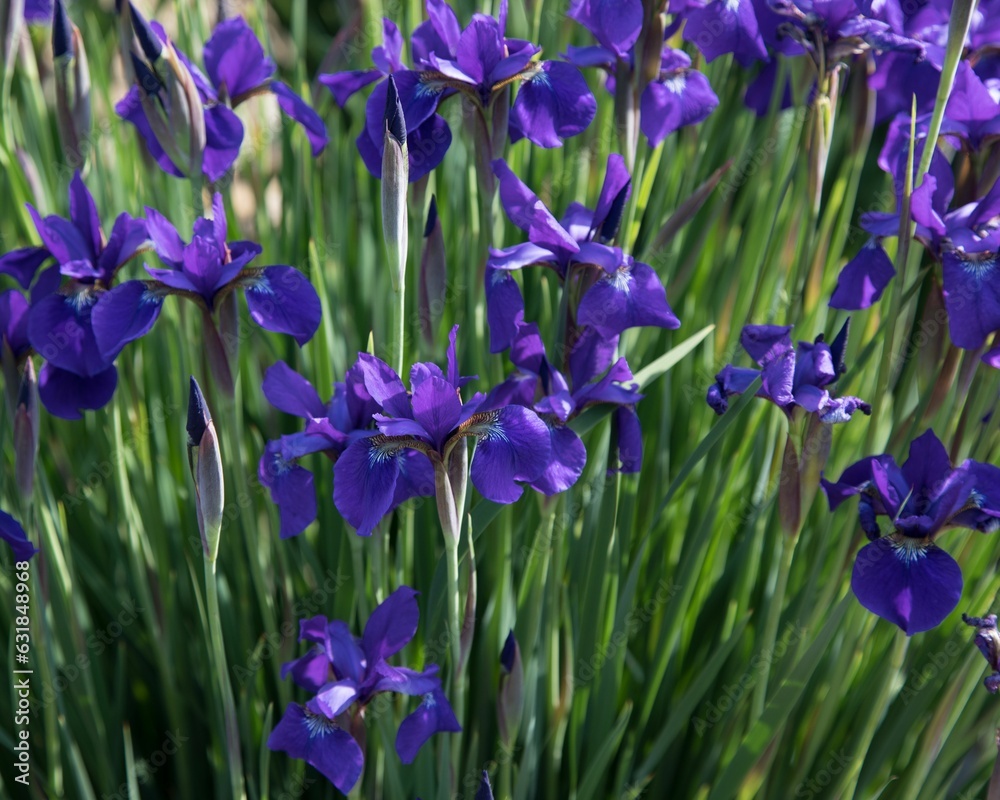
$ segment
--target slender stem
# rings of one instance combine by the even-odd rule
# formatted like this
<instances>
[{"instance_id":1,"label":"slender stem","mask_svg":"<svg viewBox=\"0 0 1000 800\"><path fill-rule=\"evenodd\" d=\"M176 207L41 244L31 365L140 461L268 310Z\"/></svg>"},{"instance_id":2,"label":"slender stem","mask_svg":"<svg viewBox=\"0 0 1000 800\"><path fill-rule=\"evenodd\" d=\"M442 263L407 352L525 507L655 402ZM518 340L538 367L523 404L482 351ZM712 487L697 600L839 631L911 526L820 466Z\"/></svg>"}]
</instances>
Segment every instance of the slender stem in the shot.
<instances>
[{"instance_id":1,"label":"slender stem","mask_svg":"<svg viewBox=\"0 0 1000 800\"><path fill-rule=\"evenodd\" d=\"M199 170L198 174L192 174L190 180L192 191L192 207L195 218L203 216L204 210L202 191L203 183L203 177Z\"/></svg>"},{"instance_id":2,"label":"slender stem","mask_svg":"<svg viewBox=\"0 0 1000 800\"><path fill-rule=\"evenodd\" d=\"M206 592L206 599L210 633L210 644L213 662L213 670L218 678L223 707L224 720L226 731L226 750L233 800L243 800L246 796L244 781L240 740L234 699L225 652L218 598L216 563L206 557L204 561Z\"/></svg>"},{"instance_id":3,"label":"slender stem","mask_svg":"<svg viewBox=\"0 0 1000 800\"><path fill-rule=\"evenodd\" d=\"M402 377L404 364L405 328L406 310L405 293L406 281L404 275L400 281L395 293L393 328L394 345L393 356L393 362L396 373Z\"/></svg>"}]
</instances>

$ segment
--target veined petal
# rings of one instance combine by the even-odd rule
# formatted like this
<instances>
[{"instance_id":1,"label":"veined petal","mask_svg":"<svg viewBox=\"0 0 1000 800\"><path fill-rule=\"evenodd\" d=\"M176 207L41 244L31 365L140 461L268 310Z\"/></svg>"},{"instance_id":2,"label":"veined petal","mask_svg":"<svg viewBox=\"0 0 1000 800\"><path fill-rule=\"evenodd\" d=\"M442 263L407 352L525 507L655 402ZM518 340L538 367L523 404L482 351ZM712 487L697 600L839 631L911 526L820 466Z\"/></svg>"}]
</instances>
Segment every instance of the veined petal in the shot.
<instances>
[{"instance_id":1,"label":"veined petal","mask_svg":"<svg viewBox=\"0 0 1000 800\"><path fill-rule=\"evenodd\" d=\"M965 253L955 250L946 250L942 256L944 296L951 336L956 346L966 349L978 349L990 334L1000 328L1000 287L997 280L1000 257L995 253Z\"/></svg>"},{"instance_id":2,"label":"veined petal","mask_svg":"<svg viewBox=\"0 0 1000 800\"><path fill-rule=\"evenodd\" d=\"M585 294L578 307L578 320L580 324L594 327L601 335L614 336L631 327L654 326L670 329L677 329L681 324L668 305L664 288L658 277L651 267L641 262L633 262L628 265L620 267L614 274L602 276Z\"/></svg>"},{"instance_id":3,"label":"veined petal","mask_svg":"<svg viewBox=\"0 0 1000 800\"><path fill-rule=\"evenodd\" d=\"M498 503L513 503L524 493L518 482L530 482L536 480L547 468L551 452L550 434L544 422L532 410L519 406L509 406L499 410L480 412L470 419L465 432L476 436L478 441L470 472L472 482L484 497Z\"/></svg>"},{"instance_id":4,"label":"veined petal","mask_svg":"<svg viewBox=\"0 0 1000 800\"><path fill-rule=\"evenodd\" d=\"M317 507L313 474L296 463L287 461L282 454L280 441L268 441L258 467L258 478L261 484L268 487L271 499L278 507L280 520L279 537L285 539L300 534L316 519Z\"/></svg>"},{"instance_id":5,"label":"veined petal","mask_svg":"<svg viewBox=\"0 0 1000 800\"><path fill-rule=\"evenodd\" d=\"M358 439L348 447L338 459L334 468L334 499L337 509L356 530L359 535L369 535L391 507L399 474L399 455L406 445L401 441L380 435Z\"/></svg>"},{"instance_id":6,"label":"veined petal","mask_svg":"<svg viewBox=\"0 0 1000 800\"><path fill-rule=\"evenodd\" d=\"M462 404L457 392L457 388L445 379L434 376L430 376L421 382L412 392L412 407L415 420L427 431L435 448L440 451L447 436L458 424L462 409Z\"/></svg>"},{"instance_id":7,"label":"veined petal","mask_svg":"<svg viewBox=\"0 0 1000 800\"><path fill-rule=\"evenodd\" d=\"M151 330L162 308L163 296L152 291L146 281L128 281L101 295L92 311L91 322L98 349L106 361L110 363L127 343L142 337Z\"/></svg>"},{"instance_id":8,"label":"veined petal","mask_svg":"<svg viewBox=\"0 0 1000 800\"><path fill-rule=\"evenodd\" d=\"M412 418L412 412L406 390L400 378L390 366L380 359L367 353L359 353L357 365L363 377L364 385L373 400L388 414L395 417Z\"/></svg>"},{"instance_id":9,"label":"veined petal","mask_svg":"<svg viewBox=\"0 0 1000 800\"><path fill-rule=\"evenodd\" d=\"M396 750L403 763L410 764L415 758L418 751L431 735L438 732L461 732L461 727L445 695L441 688L425 694L419 707L402 721L399 728L396 739Z\"/></svg>"},{"instance_id":10,"label":"veined petal","mask_svg":"<svg viewBox=\"0 0 1000 800\"><path fill-rule=\"evenodd\" d=\"M575 66L561 62L545 61L532 74L522 82L510 112L509 126L512 143L524 138L541 147L550 148L561 147L563 139L577 135L587 128L596 114L596 102L580 72Z\"/></svg>"},{"instance_id":11,"label":"veined petal","mask_svg":"<svg viewBox=\"0 0 1000 800\"><path fill-rule=\"evenodd\" d=\"M285 714L269 736L267 746L272 750L286 751L293 757L302 759L317 769L342 793L348 794L357 782L361 774L364 758L360 747L347 731L343 730L333 721L293 703L287 706Z\"/></svg>"},{"instance_id":12,"label":"veined petal","mask_svg":"<svg viewBox=\"0 0 1000 800\"><path fill-rule=\"evenodd\" d=\"M336 674L338 678L351 680L359 684L365 681L366 670L371 664L366 657L357 639L351 632L346 623L340 620L333 620L324 627L323 638L324 647Z\"/></svg>"},{"instance_id":13,"label":"veined petal","mask_svg":"<svg viewBox=\"0 0 1000 800\"><path fill-rule=\"evenodd\" d=\"M864 547L858 554L852 573L851 586L860 603L870 611L900 627L908 636L934 628L944 620L958 604L962 593L963 581L960 568L953 558L935 545L897 535L878 539Z\"/></svg>"},{"instance_id":14,"label":"veined petal","mask_svg":"<svg viewBox=\"0 0 1000 800\"><path fill-rule=\"evenodd\" d=\"M312 338L319 326L322 314L319 298L313 286L301 272L291 266L272 266L264 269L252 283L244 288L251 317L256 323L268 330L291 335L301 347Z\"/></svg>"},{"instance_id":15,"label":"veined petal","mask_svg":"<svg viewBox=\"0 0 1000 800\"><path fill-rule=\"evenodd\" d=\"M358 698L359 694L357 683L349 678L329 683L320 689L315 698L315 702L324 715L333 720L347 710Z\"/></svg>"},{"instance_id":16,"label":"veined petal","mask_svg":"<svg viewBox=\"0 0 1000 800\"><path fill-rule=\"evenodd\" d=\"M548 465L542 474L529 484L532 488L546 495L551 496L566 490L575 484L585 467L587 458L586 448L577 434L571 428L560 426L549 426L550 435L551 457Z\"/></svg>"}]
</instances>

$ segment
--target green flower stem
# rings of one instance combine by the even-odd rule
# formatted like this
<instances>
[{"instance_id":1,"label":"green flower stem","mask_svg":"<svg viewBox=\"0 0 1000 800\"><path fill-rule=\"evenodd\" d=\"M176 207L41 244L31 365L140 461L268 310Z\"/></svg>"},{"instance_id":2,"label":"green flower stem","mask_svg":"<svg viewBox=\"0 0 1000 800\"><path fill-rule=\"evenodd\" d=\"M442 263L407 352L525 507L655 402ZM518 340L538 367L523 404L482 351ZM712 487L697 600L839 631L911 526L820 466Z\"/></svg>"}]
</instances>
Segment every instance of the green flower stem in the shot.
<instances>
[{"instance_id":1,"label":"green flower stem","mask_svg":"<svg viewBox=\"0 0 1000 800\"><path fill-rule=\"evenodd\" d=\"M218 597L216 561L204 558L207 610L212 658L212 671L216 674L222 702L226 739L225 743L230 783L234 800L244 800L246 796L244 781L239 730L234 699L225 652Z\"/></svg>"}]
</instances>

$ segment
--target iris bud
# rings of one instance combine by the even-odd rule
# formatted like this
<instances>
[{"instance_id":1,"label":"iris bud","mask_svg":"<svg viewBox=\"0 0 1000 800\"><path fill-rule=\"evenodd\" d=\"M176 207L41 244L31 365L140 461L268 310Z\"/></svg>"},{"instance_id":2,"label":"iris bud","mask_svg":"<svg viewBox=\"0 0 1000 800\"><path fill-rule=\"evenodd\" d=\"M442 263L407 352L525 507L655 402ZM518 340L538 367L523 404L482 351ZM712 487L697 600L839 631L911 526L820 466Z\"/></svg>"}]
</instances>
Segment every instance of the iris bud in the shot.
<instances>
[{"instance_id":1,"label":"iris bud","mask_svg":"<svg viewBox=\"0 0 1000 800\"><path fill-rule=\"evenodd\" d=\"M198 523L204 551L207 559L214 564L217 557L223 517L224 497L224 483L219 443L214 424L203 394L196 380L191 376L187 425L189 464L195 485Z\"/></svg>"}]
</instances>

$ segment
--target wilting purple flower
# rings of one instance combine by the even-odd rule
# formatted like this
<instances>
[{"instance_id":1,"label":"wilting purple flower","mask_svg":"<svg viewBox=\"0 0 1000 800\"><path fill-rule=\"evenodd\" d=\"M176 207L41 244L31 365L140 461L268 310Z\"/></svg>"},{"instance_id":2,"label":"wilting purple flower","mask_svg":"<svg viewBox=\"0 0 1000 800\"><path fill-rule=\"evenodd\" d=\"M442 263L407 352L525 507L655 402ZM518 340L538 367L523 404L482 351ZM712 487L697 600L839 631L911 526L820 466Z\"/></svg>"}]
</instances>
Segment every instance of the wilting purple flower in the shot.
<instances>
[{"instance_id":1,"label":"wilting purple flower","mask_svg":"<svg viewBox=\"0 0 1000 800\"><path fill-rule=\"evenodd\" d=\"M512 222L528 234L529 242L500 250L491 249L488 261L486 294L489 319L497 321L497 328L491 331L491 351L506 349L517 329L510 324L523 310L523 301L515 284L500 273L538 264L550 267L565 281L586 280L590 284L576 308L578 325L592 327L606 337L612 337L631 327L648 326L676 329L680 324L667 302L665 290L656 273L649 265L637 261L609 243L616 237L630 189L630 179L621 156L613 154L608 159L604 185L596 208L592 211L577 203L571 204L562 220L558 221L531 190L514 174L501 158L493 162L493 169L498 178L501 203Z\"/></svg>"},{"instance_id":2,"label":"wilting purple flower","mask_svg":"<svg viewBox=\"0 0 1000 800\"><path fill-rule=\"evenodd\" d=\"M38 551L27 537L26 533L20 523L6 512L0 511L0 539L8 543L13 552L15 562L26 562Z\"/></svg>"},{"instance_id":3,"label":"wilting purple flower","mask_svg":"<svg viewBox=\"0 0 1000 800\"><path fill-rule=\"evenodd\" d=\"M41 264L53 258L57 264L39 275L32 288L30 309L27 313L26 334L31 347L46 360L39 376L40 398L51 413L67 419L80 418L82 409L97 409L109 402L117 383L117 373L113 363L120 349L102 352L96 345L91 316L95 304L112 285L117 270L144 246L148 239L145 223L123 212L116 220L109 238L105 239L94 200L77 172L69 186L70 217L47 216L43 218L33 206L28 206L43 246L16 250L0 257L0 273L11 274L27 287ZM15 330L6 332L16 340L24 333L24 301L11 297L7 300L9 318L19 320ZM25 353L20 342L18 356Z\"/></svg>"},{"instance_id":4,"label":"wilting purple flower","mask_svg":"<svg viewBox=\"0 0 1000 800\"><path fill-rule=\"evenodd\" d=\"M443 691L437 665L431 664L422 672L388 664L386 659L400 651L415 635L419 618L416 591L402 585L371 613L360 639L351 634L347 623L318 616L300 621L300 640L314 643L309 653L282 666L282 678L291 674L297 685L315 694L304 706L292 702L267 740L271 750L283 750L315 767L346 795L360 778L364 763L363 747L351 733L363 727L365 708L379 693L388 692L422 697L419 707L402 721L396 737L396 750L403 763L411 764L422 745L436 732L461 732L461 727Z\"/></svg>"},{"instance_id":5,"label":"wilting purple flower","mask_svg":"<svg viewBox=\"0 0 1000 800\"><path fill-rule=\"evenodd\" d=\"M268 368L262 387L265 396L275 408L306 420L305 430L267 443L258 471L261 483L269 488L272 501L278 505L280 516L280 537L287 538L301 533L316 518L316 503L313 474L299 463L300 458L313 453L322 453L335 462L355 437L372 428L374 414L382 412L383 406L374 400L365 387L364 369L358 362L347 371L344 382L335 383L333 398L324 404L311 384L282 361ZM403 455L399 477L388 513L402 503L414 497L434 495L434 477L430 462L422 452L409 451Z\"/></svg>"},{"instance_id":6,"label":"wilting purple flower","mask_svg":"<svg viewBox=\"0 0 1000 800\"><path fill-rule=\"evenodd\" d=\"M908 636L935 627L955 608L961 595L963 582L959 564L933 542L938 533L949 527L967 527L985 531L995 530L1000 513L1000 468L969 461L953 469L945 448L930 429L911 443L908 459L900 468L890 454L868 457L848 467L836 483L821 480L832 511L851 496L859 496L859 522L871 542L859 551L852 575L852 588L863 607L899 626ZM877 517L886 516L893 522L891 531L883 535Z\"/></svg>"},{"instance_id":7,"label":"wilting purple flower","mask_svg":"<svg viewBox=\"0 0 1000 800\"><path fill-rule=\"evenodd\" d=\"M726 365L716 377L716 382L708 389L707 402L719 414L726 413L729 396L744 393L759 376L762 382L756 394L773 402L790 416L799 407L816 414L822 423L846 422L858 410L870 415L870 405L857 397L849 396L838 398L832 397L827 388L834 383L845 369L843 361L849 327L848 320L831 344L826 343L822 334L812 343L800 341L794 348L789 335L792 326L746 325L741 334L741 345L759 366L760 370Z\"/></svg>"},{"instance_id":8,"label":"wilting purple flower","mask_svg":"<svg viewBox=\"0 0 1000 800\"><path fill-rule=\"evenodd\" d=\"M966 624L976 628L974 642L987 661L992 673L984 679L984 685L991 694L996 694L1000 687L1000 634L997 627L997 615L990 614L983 618L971 617L963 613L962 618Z\"/></svg>"},{"instance_id":9,"label":"wilting purple flower","mask_svg":"<svg viewBox=\"0 0 1000 800\"><path fill-rule=\"evenodd\" d=\"M323 152L328 140L324 122L314 110L284 83L273 78L276 67L243 17L235 17L219 22L204 47L203 56L207 77L180 50L176 50L177 57L189 71L204 109L205 135L203 170L210 180L216 181L228 171L238 155L243 138L243 125L232 109L254 96L273 93L282 111L304 127L314 156ZM151 154L163 170L178 177L185 177L184 165L175 163L155 135L141 103L142 84L131 87L127 95L116 106L116 112L135 126L144 139ZM150 28L164 45L169 41L162 27L154 21L149 23Z\"/></svg>"},{"instance_id":10,"label":"wilting purple flower","mask_svg":"<svg viewBox=\"0 0 1000 800\"><path fill-rule=\"evenodd\" d=\"M185 243L171 223L155 209L146 208L149 234L158 256L167 268L145 267L153 280L131 280L118 286L101 298L94 309L94 330L101 353L115 353L127 343L147 334L158 317L165 297L176 294L193 301L208 315L215 313L227 295L238 288L244 291L251 318L264 329L293 336L300 346L310 339L318 327L321 315L320 303L315 290L303 274L291 266L250 267L249 262L261 252L260 245L246 241L227 241L226 219L222 196L214 195L213 218L201 217L194 223L192 241Z\"/></svg>"},{"instance_id":11,"label":"wilting purple flower","mask_svg":"<svg viewBox=\"0 0 1000 800\"><path fill-rule=\"evenodd\" d=\"M452 331L447 374L432 363L416 363L410 371L411 393L407 393L399 376L383 361L366 353L358 354L367 392L384 410L373 416L379 431L353 440L336 462L334 499L338 510L360 535L368 535L393 506L398 484L407 467L408 452L415 451L426 456L436 468L450 463L451 454L465 436L476 439L477 445L470 472L471 481L485 498L500 503L513 503L523 494L522 483L532 484L547 469L551 452L549 429L533 410L517 405L498 407L478 393L464 404L459 391L465 380L458 377L455 349L456 328Z\"/></svg>"}]
</instances>

